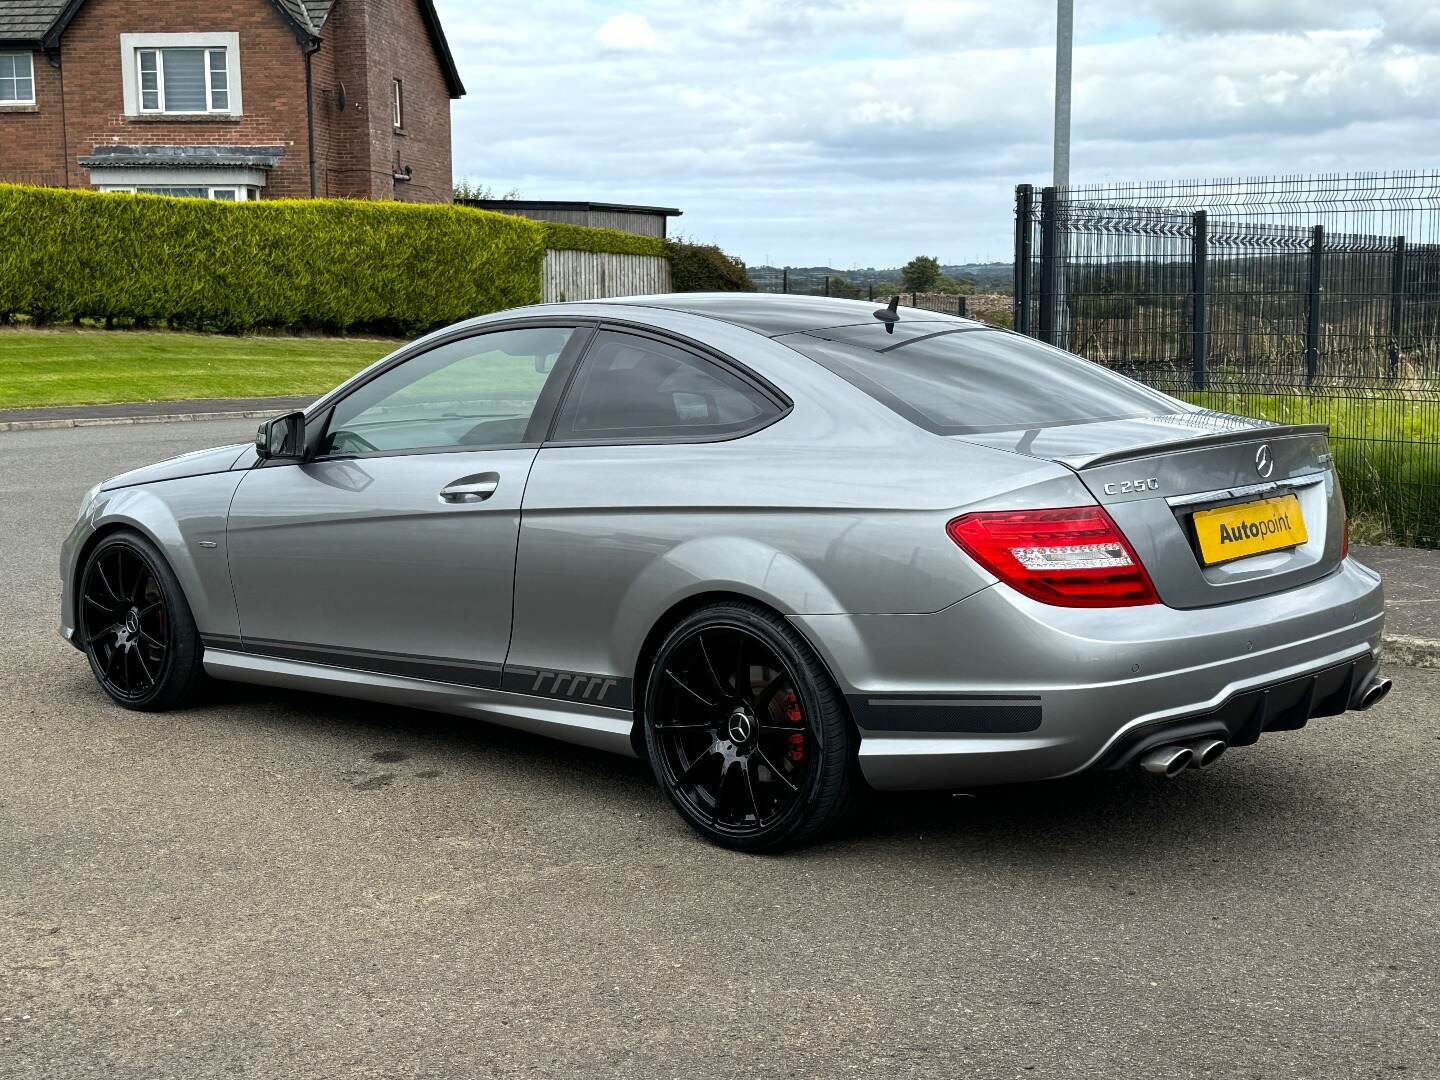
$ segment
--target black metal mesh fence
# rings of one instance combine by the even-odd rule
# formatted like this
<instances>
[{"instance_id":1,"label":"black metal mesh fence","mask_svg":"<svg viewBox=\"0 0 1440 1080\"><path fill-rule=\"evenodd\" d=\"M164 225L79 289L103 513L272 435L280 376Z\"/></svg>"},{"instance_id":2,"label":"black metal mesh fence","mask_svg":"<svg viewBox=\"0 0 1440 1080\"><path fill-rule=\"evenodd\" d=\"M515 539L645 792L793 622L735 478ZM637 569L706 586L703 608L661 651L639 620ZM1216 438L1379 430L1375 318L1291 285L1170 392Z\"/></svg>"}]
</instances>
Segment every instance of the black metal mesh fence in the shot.
<instances>
[{"instance_id":1,"label":"black metal mesh fence","mask_svg":"<svg viewBox=\"0 0 1440 1080\"><path fill-rule=\"evenodd\" d=\"M1332 441L1358 535L1440 547L1440 172L1126 184L1064 190L1017 188L1014 318L1017 328L1209 408L1285 421L1331 424Z\"/></svg>"}]
</instances>

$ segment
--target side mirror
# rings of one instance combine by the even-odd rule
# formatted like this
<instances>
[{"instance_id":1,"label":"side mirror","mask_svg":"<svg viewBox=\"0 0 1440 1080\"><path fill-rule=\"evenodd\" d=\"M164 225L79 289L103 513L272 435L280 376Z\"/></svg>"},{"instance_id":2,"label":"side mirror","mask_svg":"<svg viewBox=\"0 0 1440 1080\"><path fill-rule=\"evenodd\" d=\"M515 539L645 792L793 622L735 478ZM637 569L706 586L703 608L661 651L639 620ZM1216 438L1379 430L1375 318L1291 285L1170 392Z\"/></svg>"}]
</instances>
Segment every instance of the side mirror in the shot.
<instances>
[{"instance_id":1,"label":"side mirror","mask_svg":"<svg viewBox=\"0 0 1440 1080\"><path fill-rule=\"evenodd\" d=\"M263 460L304 460L306 452L305 439L305 414L297 411L265 421L260 425L256 435L255 446L257 457Z\"/></svg>"}]
</instances>

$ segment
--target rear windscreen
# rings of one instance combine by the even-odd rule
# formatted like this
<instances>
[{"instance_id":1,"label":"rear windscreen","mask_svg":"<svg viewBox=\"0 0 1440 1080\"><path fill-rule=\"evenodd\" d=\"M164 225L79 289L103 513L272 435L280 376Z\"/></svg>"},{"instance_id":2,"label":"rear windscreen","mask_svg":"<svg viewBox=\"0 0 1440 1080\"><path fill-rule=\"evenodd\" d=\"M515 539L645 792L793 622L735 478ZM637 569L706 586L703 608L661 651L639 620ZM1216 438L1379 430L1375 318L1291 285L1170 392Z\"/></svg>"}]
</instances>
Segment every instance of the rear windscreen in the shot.
<instances>
[{"instance_id":1,"label":"rear windscreen","mask_svg":"<svg viewBox=\"0 0 1440 1080\"><path fill-rule=\"evenodd\" d=\"M897 342L879 326L849 329L843 334L828 331L788 335L779 340L828 368L917 425L941 435L959 435L1018 429L1032 429L1104 420L1169 415L1185 411L1178 401L1083 359L1024 336L995 330L949 330Z\"/></svg>"}]
</instances>

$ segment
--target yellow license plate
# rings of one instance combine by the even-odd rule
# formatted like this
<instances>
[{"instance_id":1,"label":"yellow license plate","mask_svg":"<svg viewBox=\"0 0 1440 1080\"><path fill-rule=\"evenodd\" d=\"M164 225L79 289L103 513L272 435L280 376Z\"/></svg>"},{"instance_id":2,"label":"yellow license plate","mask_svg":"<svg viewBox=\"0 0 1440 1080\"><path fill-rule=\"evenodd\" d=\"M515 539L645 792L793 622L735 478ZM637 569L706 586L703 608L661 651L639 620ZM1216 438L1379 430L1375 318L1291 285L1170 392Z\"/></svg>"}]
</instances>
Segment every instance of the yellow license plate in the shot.
<instances>
[{"instance_id":1,"label":"yellow license plate","mask_svg":"<svg viewBox=\"0 0 1440 1080\"><path fill-rule=\"evenodd\" d=\"M1308 537L1298 498L1291 494L1244 504L1196 512L1192 518L1203 562L1208 565L1304 544Z\"/></svg>"}]
</instances>

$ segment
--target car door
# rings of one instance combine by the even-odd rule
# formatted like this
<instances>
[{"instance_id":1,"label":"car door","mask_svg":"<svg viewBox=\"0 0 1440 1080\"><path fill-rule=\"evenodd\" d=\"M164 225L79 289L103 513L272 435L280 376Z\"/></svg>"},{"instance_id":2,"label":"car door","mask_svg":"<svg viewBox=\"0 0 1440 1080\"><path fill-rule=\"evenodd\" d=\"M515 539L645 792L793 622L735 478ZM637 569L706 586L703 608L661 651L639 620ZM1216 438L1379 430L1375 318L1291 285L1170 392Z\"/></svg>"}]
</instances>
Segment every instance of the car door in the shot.
<instances>
[{"instance_id":1,"label":"car door","mask_svg":"<svg viewBox=\"0 0 1440 1080\"><path fill-rule=\"evenodd\" d=\"M324 425L314 460L303 463L270 462L249 472L238 487L229 515L226 544L245 652L465 685L498 686L511 630L514 569L521 502L527 478L575 353L590 332L567 325L515 325L444 342L377 373L310 421Z\"/></svg>"},{"instance_id":2,"label":"car door","mask_svg":"<svg viewBox=\"0 0 1440 1080\"><path fill-rule=\"evenodd\" d=\"M618 628L645 612L641 575L679 545L702 537L719 521L732 521L748 500L772 503L772 494L748 492L742 483L750 456L742 439L781 418L790 405L778 392L731 363L674 340L612 326L596 333L571 381L546 444L537 457L527 489L517 569L515 626L505 672L505 689L622 709L630 706L632 690L627 660L614 652Z\"/></svg>"}]
</instances>

